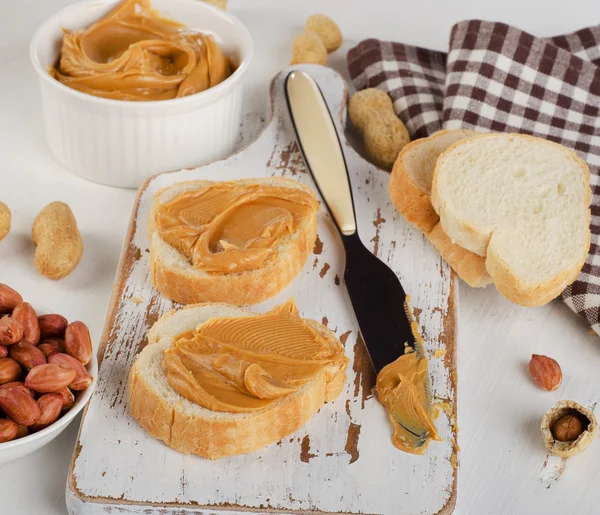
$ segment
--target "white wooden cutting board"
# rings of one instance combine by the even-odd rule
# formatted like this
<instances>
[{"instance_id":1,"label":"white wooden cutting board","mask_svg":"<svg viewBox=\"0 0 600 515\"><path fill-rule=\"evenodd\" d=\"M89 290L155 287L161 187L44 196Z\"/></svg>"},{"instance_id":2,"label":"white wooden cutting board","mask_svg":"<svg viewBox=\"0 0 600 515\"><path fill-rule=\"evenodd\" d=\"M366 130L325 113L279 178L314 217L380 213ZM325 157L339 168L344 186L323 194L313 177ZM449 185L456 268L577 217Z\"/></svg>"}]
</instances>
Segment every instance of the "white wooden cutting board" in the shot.
<instances>
[{"instance_id":1,"label":"white wooden cutting board","mask_svg":"<svg viewBox=\"0 0 600 515\"><path fill-rule=\"evenodd\" d=\"M317 80L331 109L342 139L352 182L360 234L364 243L399 275L413 307L430 361L430 372L434 400L443 404L437 424L443 442L432 442L424 456L408 455L391 446L391 426L382 407L373 396L374 379L343 282L344 254L342 244L328 214L320 209L318 239L314 252L294 283L274 298L251 309L264 311L294 296L302 316L324 322L340 337L349 360L348 381L338 400L327 404L297 433L252 454L212 461L178 453L145 433L128 412L127 377L132 361L145 344L145 334L157 318L174 306L152 288L149 276L149 249L147 220L154 193L168 184L195 179L223 180L272 175L290 177L313 187L296 146L283 92L283 82L289 70L278 75L271 84L272 119L259 139L243 151L227 159L200 168L163 174L150 179L140 190L123 251L100 348L101 363L97 388L84 416L70 470L67 488L67 504L70 514L92 515L110 513L161 514L272 513L415 514L425 515L453 513L457 484L456 357L456 280L446 264L418 231L412 229L394 209L387 195L388 174L367 163L344 140L346 87L338 73L320 66L300 66Z\"/></svg>"}]
</instances>

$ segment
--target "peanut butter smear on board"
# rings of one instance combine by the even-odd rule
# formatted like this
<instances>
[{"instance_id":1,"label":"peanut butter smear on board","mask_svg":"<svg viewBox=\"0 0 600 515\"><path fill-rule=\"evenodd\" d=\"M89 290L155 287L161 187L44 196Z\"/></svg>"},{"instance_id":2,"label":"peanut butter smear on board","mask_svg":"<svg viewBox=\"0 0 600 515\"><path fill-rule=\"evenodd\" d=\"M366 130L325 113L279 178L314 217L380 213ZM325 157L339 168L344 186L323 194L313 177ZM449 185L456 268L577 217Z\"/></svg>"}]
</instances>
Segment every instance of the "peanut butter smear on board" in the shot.
<instances>
[{"instance_id":1,"label":"peanut butter smear on board","mask_svg":"<svg viewBox=\"0 0 600 515\"><path fill-rule=\"evenodd\" d=\"M432 418L431 400L429 392L428 361L422 354L422 343L416 323L412 322L412 329L415 339L416 350L412 350L386 366L378 373L376 384L376 388L378 399L387 411L393 426L392 444L402 451L415 454L423 454L426 448L431 440L441 441Z\"/></svg>"},{"instance_id":2,"label":"peanut butter smear on board","mask_svg":"<svg viewBox=\"0 0 600 515\"><path fill-rule=\"evenodd\" d=\"M188 258L193 266L206 272L218 272L222 273L246 271L261 267L272 251L286 237L290 236L304 217L318 209L318 202L314 196L301 189L256 184L244 185L234 182L221 182L196 190L186 191L159 208L155 216L156 228L161 238Z\"/></svg>"},{"instance_id":3,"label":"peanut butter smear on board","mask_svg":"<svg viewBox=\"0 0 600 515\"><path fill-rule=\"evenodd\" d=\"M224 81L233 71L232 63L211 36L185 28L182 24L162 17L151 6L150 0L125 0L103 18L86 28L71 32L65 32L60 58L56 66L50 68L50 74L66 86L91 95L117 100L138 101L167 100L187 96L203 91Z\"/></svg>"},{"instance_id":4,"label":"peanut butter smear on board","mask_svg":"<svg viewBox=\"0 0 600 515\"><path fill-rule=\"evenodd\" d=\"M210 410L222 412L249 412L265 408L279 399L300 389L326 368L333 374L346 367L347 361L340 346L319 333L306 321L301 318L293 300L289 301L267 313L242 317L219 317L208 320L194 331L181 335L165 353L164 365L167 370L167 380L173 389L188 400Z\"/></svg>"}]
</instances>

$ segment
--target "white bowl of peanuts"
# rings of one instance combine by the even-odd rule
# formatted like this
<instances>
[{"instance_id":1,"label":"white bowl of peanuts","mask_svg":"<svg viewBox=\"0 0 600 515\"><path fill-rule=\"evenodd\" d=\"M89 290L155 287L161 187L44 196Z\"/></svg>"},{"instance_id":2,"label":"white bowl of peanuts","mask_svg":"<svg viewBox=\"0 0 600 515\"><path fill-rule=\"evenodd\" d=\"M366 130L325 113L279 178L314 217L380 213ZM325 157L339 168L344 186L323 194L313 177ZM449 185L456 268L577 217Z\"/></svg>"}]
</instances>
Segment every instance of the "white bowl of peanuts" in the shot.
<instances>
[{"instance_id":1,"label":"white bowl of peanuts","mask_svg":"<svg viewBox=\"0 0 600 515\"><path fill-rule=\"evenodd\" d=\"M39 307L35 309L21 298L20 294L6 285L0 283L0 464L32 453L56 438L85 406L95 387L98 365L87 327L81 322L68 323L64 317Z\"/></svg>"}]
</instances>

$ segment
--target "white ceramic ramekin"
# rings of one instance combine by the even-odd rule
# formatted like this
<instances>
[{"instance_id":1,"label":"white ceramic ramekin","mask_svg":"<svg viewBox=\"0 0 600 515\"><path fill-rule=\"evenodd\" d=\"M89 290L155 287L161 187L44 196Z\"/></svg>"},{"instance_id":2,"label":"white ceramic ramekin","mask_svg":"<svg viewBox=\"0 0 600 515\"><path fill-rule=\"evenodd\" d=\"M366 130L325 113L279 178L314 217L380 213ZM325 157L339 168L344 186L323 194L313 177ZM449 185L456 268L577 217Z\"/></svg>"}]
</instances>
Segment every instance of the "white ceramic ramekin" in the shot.
<instances>
[{"instance_id":1,"label":"white ceramic ramekin","mask_svg":"<svg viewBox=\"0 0 600 515\"><path fill-rule=\"evenodd\" d=\"M47 69L57 61L62 44L63 28L72 30L88 26L111 10L120 0L92 0L69 6L46 21L38 28L31 43L30 52L31 61L39 77L47 137L51 151L59 162L72 172L94 182L123 187L138 187L147 177L161 172L200 165L225 157L235 149L241 118L243 79L252 56L253 46L249 32L237 19L224 11L199 0L153 0L152 5L164 15L195 29L214 35L221 46L237 65L236 71L224 82L203 92L178 99L147 102L118 101L91 96L67 87L50 76Z\"/></svg>"}]
</instances>

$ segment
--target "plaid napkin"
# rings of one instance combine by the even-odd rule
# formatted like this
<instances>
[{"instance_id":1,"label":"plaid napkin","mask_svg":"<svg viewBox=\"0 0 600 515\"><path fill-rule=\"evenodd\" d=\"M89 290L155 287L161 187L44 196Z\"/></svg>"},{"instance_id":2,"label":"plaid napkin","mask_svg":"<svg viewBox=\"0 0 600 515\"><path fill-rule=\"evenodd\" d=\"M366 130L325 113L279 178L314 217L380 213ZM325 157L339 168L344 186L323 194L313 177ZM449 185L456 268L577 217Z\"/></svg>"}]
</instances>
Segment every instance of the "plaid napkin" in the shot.
<instances>
[{"instance_id":1,"label":"plaid napkin","mask_svg":"<svg viewBox=\"0 0 600 515\"><path fill-rule=\"evenodd\" d=\"M585 319L596 333L600 332L600 25L569 34L548 39L541 39L506 24L472 20L458 23L452 28L448 54L402 44L369 39L360 43L348 52L348 68L356 89L377 87L389 93L394 102L395 109L414 139L427 136L440 129L475 129L532 134L560 143L575 150L590 166L592 195L591 214L591 248L585 264L576 281L564 290L561 297L571 309Z\"/></svg>"}]
</instances>

